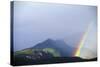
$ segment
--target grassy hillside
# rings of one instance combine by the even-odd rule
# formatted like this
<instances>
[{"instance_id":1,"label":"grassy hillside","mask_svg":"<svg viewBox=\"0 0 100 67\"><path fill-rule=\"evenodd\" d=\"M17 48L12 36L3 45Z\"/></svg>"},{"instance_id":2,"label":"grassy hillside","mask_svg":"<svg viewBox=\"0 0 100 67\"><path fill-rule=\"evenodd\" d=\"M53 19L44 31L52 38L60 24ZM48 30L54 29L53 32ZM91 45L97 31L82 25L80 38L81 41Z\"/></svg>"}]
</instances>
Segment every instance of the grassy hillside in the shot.
<instances>
[{"instance_id":1,"label":"grassy hillside","mask_svg":"<svg viewBox=\"0 0 100 67\"><path fill-rule=\"evenodd\" d=\"M25 54L24 55L26 54L29 55L34 55L38 53L41 53L50 54L54 57L60 57L60 53L58 52L54 49L50 48L39 49L35 49L27 48L29 49L23 49L25 50L16 51L14 54L16 55L14 56L19 55Z\"/></svg>"}]
</instances>

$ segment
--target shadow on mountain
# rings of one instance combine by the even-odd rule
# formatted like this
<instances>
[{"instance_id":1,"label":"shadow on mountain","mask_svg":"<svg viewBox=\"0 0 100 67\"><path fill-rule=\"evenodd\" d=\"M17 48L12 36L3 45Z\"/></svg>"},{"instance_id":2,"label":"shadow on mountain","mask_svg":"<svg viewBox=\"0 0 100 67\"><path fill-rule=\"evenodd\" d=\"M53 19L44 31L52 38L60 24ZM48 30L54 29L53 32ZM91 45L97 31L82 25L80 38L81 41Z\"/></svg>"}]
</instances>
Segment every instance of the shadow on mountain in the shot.
<instances>
[{"instance_id":1,"label":"shadow on mountain","mask_svg":"<svg viewBox=\"0 0 100 67\"><path fill-rule=\"evenodd\" d=\"M50 48L54 49L59 52L62 57L67 57L65 56L69 57L72 56L74 50L75 49L66 44L63 40L58 40L48 39L42 42L43 43L35 44L37 45L32 47L34 50L34 48L39 49Z\"/></svg>"},{"instance_id":2,"label":"shadow on mountain","mask_svg":"<svg viewBox=\"0 0 100 67\"><path fill-rule=\"evenodd\" d=\"M23 65L28 65L39 64L43 64L58 63L73 62L77 62L92 61L96 61L97 59L98 58L88 59L83 59L79 57L70 57L73 56L73 48L67 45L64 41L60 40L56 40L49 39L45 40L45 41L34 46L30 48L28 48L18 51L14 52L14 55L12 60L12 62L13 60L12 65L16 66Z\"/></svg>"},{"instance_id":3,"label":"shadow on mountain","mask_svg":"<svg viewBox=\"0 0 100 67\"><path fill-rule=\"evenodd\" d=\"M25 65L41 64L47 64L54 63L58 63L73 62L77 62L92 61L96 61L97 59L98 58L88 59L83 59L79 57L60 57L62 56L58 53L56 53L58 52L53 49L49 48L44 48L46 49L27 49L20 51L15 52L13 59L14 62L12 62L14 66Z\"/></svg>"},{"instance_id":4,"label":"shadow on mountain","mask_svg":"<svg viewBox=\"0 0 100 67\"><path fill-rule=\"evenodd\" d=\"M23 57L15 57L14 59L16 60L12 63L15 63L12 65L16 66L23 65L27 65L40 64L45 64L58 63L64 63L68 62L66 63L73 62L82 62L95 61L97 60L97 58L89 59L83 59L79 57L55 57L49 58L51 57L47 58L37 59L32 60L34 59L27 59Z\"/></svg>"}]
</instances>

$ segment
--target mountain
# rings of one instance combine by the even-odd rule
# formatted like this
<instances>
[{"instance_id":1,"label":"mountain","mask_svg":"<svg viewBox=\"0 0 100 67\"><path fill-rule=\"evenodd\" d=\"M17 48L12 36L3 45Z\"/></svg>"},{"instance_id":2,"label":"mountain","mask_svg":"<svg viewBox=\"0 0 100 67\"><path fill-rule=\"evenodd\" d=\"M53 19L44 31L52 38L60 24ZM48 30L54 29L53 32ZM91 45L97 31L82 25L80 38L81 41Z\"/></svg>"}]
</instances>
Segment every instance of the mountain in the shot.
<instances>
[{"instance_id":1,"label":"mountain","mask_svg":"<svg viewBox=\"0 0 100 67\"><path fill-rule=\"evenodd\" d=\"M17 66L20 65L26 65L35 64L54 63L69 62L76 62L91 61L96 61L97 59L98 58L86 59L78 57L72 57L72 55L73 53L71 52L74 52L72 47L68 46L65 42L61 40L56 40L48 39L32 47L28 48L18 51L14 52L14 54L13 59L14 57L13 61L13 65Z\"/></svg>"},{"instance_id":2,"label":"mountain","mask_svg":"<svg viewBox=\"0 0 100 67\"><path fill-rule=\"evenodd\" d=\"M58 52L59 52L62 57L69 57L70 56L71 57L73 53L73 48L69 46L62 40L56 40L48 39L43 42L38 44L31 48L43 49L46 48L50 48L54 49Z\"/></svg>"},{"instance_id":3,"label":"mountain","mask_svg":"<svg viewBox=\"0 0 100 67\"><path fill-rule=\"evenodd\" d=\"M30 60L34 59L32 60L41 59L56 57L71 57L72 56L73 48L69 47L65 42L61 40L56 40L48 39L44 41L43 42L36 45L32 47L28 48L18 51L14 52L15 59L16 58L23 58L26 59L24 58L28 59L32 59Z\"/></svg>"}]
</instances>

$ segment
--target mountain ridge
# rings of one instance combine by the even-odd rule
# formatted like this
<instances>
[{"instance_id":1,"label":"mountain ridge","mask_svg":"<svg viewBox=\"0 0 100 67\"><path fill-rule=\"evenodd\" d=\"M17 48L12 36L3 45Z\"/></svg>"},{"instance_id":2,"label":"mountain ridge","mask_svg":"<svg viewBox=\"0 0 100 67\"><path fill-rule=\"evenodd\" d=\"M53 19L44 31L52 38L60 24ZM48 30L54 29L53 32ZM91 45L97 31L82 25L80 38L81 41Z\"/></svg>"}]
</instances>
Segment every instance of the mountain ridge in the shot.
<instances>
[{"instance_id":1,"label":"mountain ridge","mask_svg":"<svg viewBox=\"0 0 100 67\"><path fill-rule=\"evenodd\" d=\"M56 50L61 53L62 56L64 57L68 56L72 56L72 54L73 50L72 52L73 48L69 46L62 40L55 40L48 38L48 39L38 44L31 48L37 48L41 49L46 48L52 48Z\"/></svg>"}]
</instances>

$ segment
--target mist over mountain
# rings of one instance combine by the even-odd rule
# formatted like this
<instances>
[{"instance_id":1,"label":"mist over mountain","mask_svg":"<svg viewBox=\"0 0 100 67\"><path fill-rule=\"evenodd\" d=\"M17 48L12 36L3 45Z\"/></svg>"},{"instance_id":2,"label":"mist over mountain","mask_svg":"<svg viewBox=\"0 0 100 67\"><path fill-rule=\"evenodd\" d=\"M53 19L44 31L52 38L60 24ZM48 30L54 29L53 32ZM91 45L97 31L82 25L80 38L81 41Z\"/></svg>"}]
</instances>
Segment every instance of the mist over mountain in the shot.
<instances>
[{"instance_id":1,"label":"mist over mountain","mask_svg":"<svg viewBox=\"0 0 100 67\"><path fill-rule=\"evenodd\" d=\"M84 36L83 32L79 32L79 33L70 34L70 35L65 38L64 37L64 42L68 44L67 45L71 46L69 47L77 48L79 43L82 38L83 34Z\"/></svg>"},{"instance_id":2,"label":"mist over mountain","mask_svg":"<svg viewBox=\"0 0 100 67\"><path fill-rule=\"evenodd\" d=\"M73 53L73 51L74 49L66 44L63 40L58 40L48 39L44 41L43 42L38 44L31 48L45 49L43 48L52 48L56 50L60 53L62 57L69 57L70 56L71 57Z\"/></svg>"}]
</instances>

